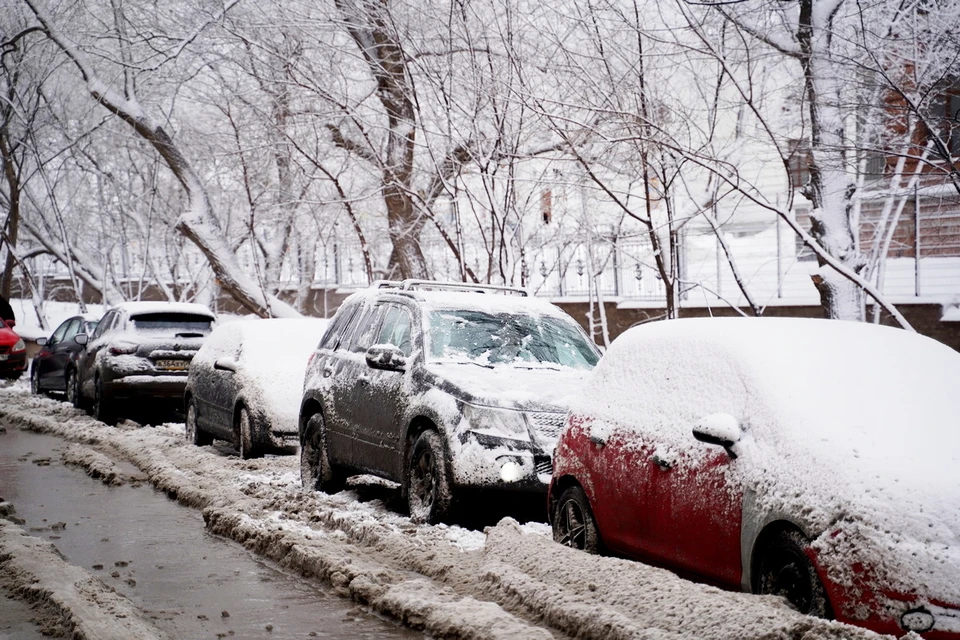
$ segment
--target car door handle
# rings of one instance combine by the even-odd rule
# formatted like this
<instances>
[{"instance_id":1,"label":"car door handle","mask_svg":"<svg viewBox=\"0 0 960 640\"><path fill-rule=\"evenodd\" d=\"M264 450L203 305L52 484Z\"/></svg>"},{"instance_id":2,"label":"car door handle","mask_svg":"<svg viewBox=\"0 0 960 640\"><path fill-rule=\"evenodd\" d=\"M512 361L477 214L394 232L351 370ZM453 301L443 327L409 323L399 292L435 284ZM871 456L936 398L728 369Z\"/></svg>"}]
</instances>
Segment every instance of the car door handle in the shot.
<instances>
[{"instance_id":1,"label":"car door handle","mask_svg":"<svg viewBox=\"0 0 960 640\"><path fill-rule=\"evenodd\" d=\"M672 468L673 462L655 453L651 458L651 459L662 471L666 471Z\"/></svg>"},{"instance_id":2,"label":"car door handle","mask_svg":"<svg viewBox=\"0 0 960 640\"><path fill-rule=\"evenodd\" d=\"M322 369L323 377L330 377L333 373L334 371L332 367L327 366Z\"/></svg>"},{"instance_id":3,"label":"car door handle","mask_svg":"<svg viewBox=\"0 0 960 640\"><path fill-rule=\"evenodd\" d=\"M590 434L589 437L590 442L591 442L599 447L605 446L606 442L606 438L602 436L594 434Z\"/></svg>"}]
</instances>

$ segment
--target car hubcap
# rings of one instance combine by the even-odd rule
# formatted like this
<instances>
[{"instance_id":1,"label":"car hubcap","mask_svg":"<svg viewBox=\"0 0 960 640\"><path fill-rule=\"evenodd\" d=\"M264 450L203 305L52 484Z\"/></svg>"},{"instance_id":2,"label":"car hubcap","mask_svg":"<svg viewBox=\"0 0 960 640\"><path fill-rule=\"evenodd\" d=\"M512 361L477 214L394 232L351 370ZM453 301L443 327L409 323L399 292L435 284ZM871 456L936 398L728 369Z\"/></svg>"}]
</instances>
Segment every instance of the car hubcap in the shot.
<instances>
[{"instance_id":1,"label":"car hubcap","mask_svg":"<svg viewBox=\"0 0 960 640\"><path fill-rule=\"evenodd\" d=\"M561 517L559 522L561 536L559 542L564 545L581 550L585 549L586 543L586 527L581 507L575 500L569 500L562 506Z\"/></svg>"},{"instance_id":2,"label":"car hubcap","mask_svg":"<svg viewBox=\"0 0 960 640\"><path fill-rule=\"evenodd\" d=\"M427 450L421 453L414 468L415 493L425 507L429 507L433 504L434 496L435 461L431 451Z\"/></svg>"}]
</instances>

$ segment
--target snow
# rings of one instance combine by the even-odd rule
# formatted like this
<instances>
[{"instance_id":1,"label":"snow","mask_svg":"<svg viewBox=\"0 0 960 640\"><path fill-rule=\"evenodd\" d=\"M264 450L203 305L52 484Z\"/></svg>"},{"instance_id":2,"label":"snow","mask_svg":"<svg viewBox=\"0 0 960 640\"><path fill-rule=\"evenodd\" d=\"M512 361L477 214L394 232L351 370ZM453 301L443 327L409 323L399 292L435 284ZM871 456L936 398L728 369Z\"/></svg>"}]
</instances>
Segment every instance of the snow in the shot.
<instances>
[{"instance_id":1,"label":"snow","mask_svg":"<svg viewBox=\"0 0 960 640\"><path fill-rule=\"evenodd\" d=\"M114 308L124 311L131 317L148 314L169 313L176 313L202 315L215 318L213 312L205 305L194 303L170 302L133 301L118 304Z\"/></svg>"},{"instance_id":2,"label":"snow","mask_svg":"<svg viewBox=\"0 0 960 640\"><path fill-rule=\"evenodd\" d=\"M305 371L309 357L315 350L330 321L320 319L258 319L230 323L216 329L208 338L195 358L195 362L211 368L216 360L225 357L237 358L240 365L236 372L239 390L238 395L250 408L262 413L269 423L271 430L296 435ZM196 378L204 368L191 367L192 375Z\"/></svg>"},{"instance_id":3,"label":"snow","mask_svg":"<svg viewBox=\"0 0 960 640\"><path fill-rule=\"evenodd\" d=\"M960 431L956 428L960 405L955 383L960 379L960 354L935 341L907 331L874 325L825 320L722 318L659 322L632 329L615 340L572 410L595 418L596 433L646 425L664 445L692 458L705 455L709 448L693 440L690 429L709 414L725 413L738 419L744 436L733 448L740 458L728 468L730 487L749 487L757 492L757 519L788 517L815 539L814 545L834 582L851 586L856 580L849 567L857 560L872 568L875 577L895 591L960 604Z\"/></svg>"},{"instance_id":4,"label":"snow","mask_svg":"<svg viewBox=\"0 0 960 640\"><path fill-rule=\"evenodd\" d=\"M86 304L87 314L81 313L79 304L75 303L52 301L45 301L42 306L45 320L49 328L44 330L38 321L35 309L30 299L12 298L10 302L15 314L17 323L15 330L22 337L29 340L35 340L41 337L49 337L61 323L69 318L80 315L92 320L98 320L102 315L104 311L103 305L95 304Z\"/></svg>"},{"instance_id":5,"label":"snow","mask_svg":"<svg viewBox=\"0 0 960 640\"><path fill-rule=\"evenodd\" d=\"M245 460L225 455L213 447L196 447L183 441L183 425L164 425L149 429L107 427L66 404L27 394L25 384L0 389L0 419L10 428L25 428L51 433L135 464L155 487L186 505L203 509L207 530L232 540L302 576L329 584L340 594L431 636L494 639L569 637L589 639L651 638L749 640L765 638L864 639L880 637L856 628L801 616L779 599L727 592L683 580L664 570L625 560L593 556L553 543L546 524L519 525L509 518L478 532L455 526L414 525L407 516L390 511L380 500L363 501L354 489L332 495L300 492L297 479L298 460L292 456Z\"/></svg>"}]
</instances>

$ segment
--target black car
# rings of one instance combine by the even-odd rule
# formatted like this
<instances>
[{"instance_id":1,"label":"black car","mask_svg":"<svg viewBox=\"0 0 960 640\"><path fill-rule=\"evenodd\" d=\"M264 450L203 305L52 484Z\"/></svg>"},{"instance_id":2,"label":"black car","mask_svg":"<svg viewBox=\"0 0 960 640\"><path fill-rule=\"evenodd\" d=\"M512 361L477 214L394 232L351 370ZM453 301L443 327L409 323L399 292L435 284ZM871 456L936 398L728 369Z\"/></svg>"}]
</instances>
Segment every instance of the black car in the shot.
<instances>
[{"instance_id":1,"label":"black car","mask_svg":"<svg viewBox=\"0 0 960 640\"><path fill-rule=\"evenodd\" d=\"M216 318L208 308L198 304L166 302L127 302L110 309L103 317L92 335L78 334L75 340L87 346L79 354L76 375L68 377L69 394L74 394L76 406L90 406L96 418L109 424L115 422L137 403L138 407L145 401L159 401L157 409L165 413L182 413L184 394L190 362L215 324Z\"/></svg>"},{"instance_id":2,"label":"black car","mask_svg":"<svg viewBox=\"0 0 960 640\"><path fill-rule=\"evenodd\" d=\"M464 489L499 489L546 493L552 470L551 457L567 411L566 402L599 359L598 350L575 321L553 304L528 297L523 289L410 280L401 283L381 282L348 298L339 309L307 370L299 421L302 484L306 490L336 491L349 473L371 473L400 483L413 520L434 523L447 517Z\"/></svg>"},{"instance_id":3,"label":"black car","mask_svg":"<svg viewBox=\"0 0 960 640\"><path fill-rule=\"evenodd\" d=\"M53 392L67 393L67 399L72 403L76 399L70 396L70 388L66 382L71 374L75 374L77 357L85 346L75 339L80 334L93 334L97 325L97 319L93 316L84 314L69 318L59 325L49 338L39 338L36 343L42 348L33 358L31 366L31 389L34 394Z\"/></svg>"}]
</instances>

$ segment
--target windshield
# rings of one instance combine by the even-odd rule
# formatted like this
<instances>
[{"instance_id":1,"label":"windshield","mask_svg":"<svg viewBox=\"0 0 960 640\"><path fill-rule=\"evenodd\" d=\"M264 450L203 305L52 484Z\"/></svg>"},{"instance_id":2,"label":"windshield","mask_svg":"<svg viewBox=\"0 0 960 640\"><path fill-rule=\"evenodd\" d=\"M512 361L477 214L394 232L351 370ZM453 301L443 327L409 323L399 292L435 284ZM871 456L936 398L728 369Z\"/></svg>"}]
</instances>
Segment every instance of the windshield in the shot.
<instances>
[{"instance_id":1,"label":"windshield","mask_svg":"<svg viewBox=\"0 0 960 640\"><path fill-rule=\"evenodd\" d=\"M432 361L468 362L485 366L504 363L519 366L557 365L585 369L592 368L598 361L598 353L574 323L561 318L520 314L492 314L469 310L439 310L428 313L429 356Z\"/></svg>"},{"instance_id":2,"label":"windshield","mask_svg":"<svg viewBox=\"0 0 960 640\"><path fill-rule=\"evenodd\" d=\"M178 337L202 337L210 333L213 321L212 317L196 314L174 313L152 313L135 316L131 318L134 327L137 332L146 332Z\"/></svg>"}]
</instances>

